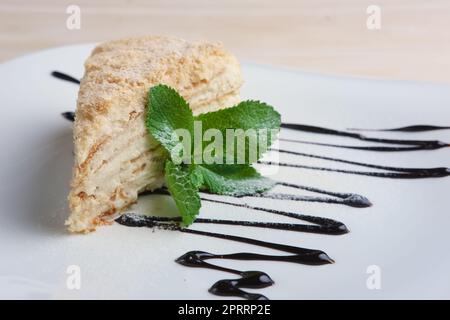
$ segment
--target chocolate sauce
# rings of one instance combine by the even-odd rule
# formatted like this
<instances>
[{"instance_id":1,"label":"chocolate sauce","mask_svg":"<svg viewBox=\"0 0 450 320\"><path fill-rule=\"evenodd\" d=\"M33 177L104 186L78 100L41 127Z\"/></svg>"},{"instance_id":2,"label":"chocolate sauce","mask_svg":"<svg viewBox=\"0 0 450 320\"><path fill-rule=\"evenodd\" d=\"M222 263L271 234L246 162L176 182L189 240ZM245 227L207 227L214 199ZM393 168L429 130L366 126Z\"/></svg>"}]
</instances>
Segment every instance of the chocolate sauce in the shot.
<instances>
[{"instance_id":1,"label":"chocolate sauce","mask_svg":"<svg viewBox=\"0 0 450 320\"><path fill-rule=\"evenodd\" d=\"M317 202L332 204L337 204L346 205L351 207L364 208L372 206L372 204L369 199L361 195L350 193L340 193L327 191L312 187L289 183L283 182L277 182L277 185L281 185L305 190L312 192L330 195L331 197L323 197L309 196L290 194L269 192L271 193L255 193L251 195L235 196L233 197L239 198L256 197L273 199L294 201ZM141 193L143 194L141 195L158 193L161 194L169 194L167 190L163 189L159 189L154 191ZM200 198L203 200L209 200L206 198ZM205 191L204 193L209 193Z\"/></svg>"},{"instance_id":2,"label":"chocolate sauce","mask_svg":"<svg viewBox=\"0 0 450 320\"><path fill-rule=\"evenodd\" d=\"M315 126L302 124L282 123L281 126L283 128L291 129L299 131L322 134L338 136L346 137L356 139L363 141L381 143L388 144L407 145L411 145L416 146L416 148L420 147L420 150L433 150L442 148L450 146L450 144L441 141L435 140L411 140L389 139L369 137L358 133L342 131L338 130Z\"/></svg>"},{"instance_id":3,"label":"chocolate sauce","mask_svg":"<svg viewBox=\"0 0 450 320\"><path fill-rule=\"evenodd\" d=\"M266 222L252 221L229 220L202 218L197 218L193 223L228 225L263 228L290 231L313 233L331 235L340 235L350 232L343 223L330 219L312 216L298 215L297 219L309 221L318 225L297 224L289 223ZM174 222L178 223L182 221L180 217L167 218L165 217L152 217L153 220L159 222ZM254 207L242 206L250 209L271 212L270 209ZM203 199L207 201L232 205L233 203L210 201L212 199ZM276 214L283 214L284 212L280 211Z\"/></svg>"},{"instance_id":4,"label":"chocolate sauce","mask_svg":"<svg viewBox=\"0 0 450 320\"><path fill-rule=\"evenodd\" d=\"M67 120L71 121L71 122L75 121L75 113L73 112L67 111L69 112L64 112L60 114Z\"/></svg>"},{"instance_id":5,"label":"chocolate sauce","mask_svg":"<svg viewBox=\"0 0 450 320\"><path fill-rule=\"evenodd\" d=\"M272 285L275 282L265 272L257 271L241 271L234 269L227 268L205 262L205 260L217 258L222 259L231 259L236 255L242 256L248 254L244 253L229 255L221 255L213 254L201 251L190 251L175 260L179 264L190 267L205 268L227 272L238 275L242 278L234 279L228 279L220 280L213 285L208 291L213 294L223 296L235 296L250 300L269 300L266 296L259 294L244 292L241 288L264 288Z\"/></svg>"},{"instance_id":6,"label":"chocolate sauce","mask_svg":"<svg viewBox=\"0 0 450 320\"><path fill-rule=\"evenodd\" d=\"M385 129L371 129L353 128L349 128L346 130L355 131L371 131L398 132L424 132L428 131L445 130L449 130L450 126L444 126L424 125L413 125L409 126L395 128Z\"/></svg>"},{"instance_id":7,"label":"chocolate sauce","mask_svg":"<svg viewBox=\"0 0 450 320\"><path fill-rule=\"evenodd\" d=\"M343 199L354 199L358 198L368 206L372 205L369 200L365 197L361 195L352 193L346 193L330 191L317 188L308 186L291 183L278 181L277 184L278 185L304 190L315 193L324 194Z\"/></svg>"},{"instance_id":8,"label":"chocolate sauce","mask_svg":"<svg viewBox=\"0 0 450 320\"><path fill-rule=\"evenodd\" d=\"M56 78L62 80L78 84L80 84L80 80L77 79L71 76L61 72L57 71L53 71L52 73L51 71L51 75Z\"/></svg>"},{"instance_id":9,"label":"chocolate sauce","mask_svg":"<svg viewBox=\"0 0 450 320\"><path fill-rule=\"evenodd\" d=\"M333 192L313 187L290 183L277 181L277 185L279 185L304 190L315 193L324 194L334 197L335 198L321 197L314 197L289 194L281 193L264 193L252 195L258 197L262 197L276 199L296 201L301 201L318 202L340 204L349 206L353 207L364 208L372 206L370 200L363 196L358 194L350 193Z\"/></svg>"},{"instance_id":10,"label":"chocolate sauce","mask_svg":"<svg viewBox=\"0 0 450 320\"><path fill-rule=\"evenodd\" d=\"M294 139L280 138L277 140L281 141L313 145L329 147L348 149L357 150L367 151L386 152L394 152L411 151L424 150L423 146L400 147L382 146L355 146L335 144L315 142Z\"/></svg>"},{"instance_id":11,"label":"chocolate sauce","mask_svg":"<svg viewBox=\"0 0 450 320\"><path fill-rule=\"evenodd\" d=\"M449 169L443 168L447 171L435 172L431 171L417 172L404 173L394 172L381 172L359 171L350 170L338 169L323 167L303 165L287 163L279 162L265 161L261 161L257 163L260 163L266 165L306 169L322 171L341 173L347 174L360 175L366 176L383 178L400 179L410 179L433 178L437 178L444 177L450 175Z\"/></svg>"},{"instance_id":12,"label":"chocolate sauce","mask_svg":"<svg viewBox=\"0 0 450 320\"><path fill-rule=\"evenodd\" d=\"M317 202L331 204L338 204L345 205L353 207L363 208L371 206L370 202L367 198L356 195L355 196L343 199L338 198L320 197L316 197L300 195L296 195L283 193L256 193L247 197L256 197L272 199L279 200L296 201Z\"/></svg>"},{"instance_id":13,"label":"chocolate sauce","mask_svg":"<svg viewBox=\"0 0 450 320\"><path fill-rule=\"evenodd\" d=\"M430 178L445 177L450 175L450 168L446 167L424 168L411 168L395 167L371 164L330 157L280 149L270 149L270 150L288 154L324 160L342 163L371 168L384 170L386 171L391 171L387 173L373 172L366 172L343 170L319 167L303 166L303 165L280 163L280 166L289 166L301 168L320 170L365 175L380 177L395 178ZM274 165L277 163L271 162L267 162L262 161L259 163L265 164ZM408 173L406 174L396 174L395 172Z\"/></svg>"},{"instance_id":14,"label":"chocolate sauce","mask_svg":"<svg viewBox=\"0 0 450 320\"><path fill-rule=\"evenodd\" d=\"M295 213L294 212L284 211L261 207L251 206L246 204L242 204L213 199L203 198L204 201L211 202L245 208L257 211L261 211L271 213L301 220L316 224L317 225L299 224L286 224L290 226L285 230L330 235L340 235L348 233L349 231L345 224L338 221L326 218ZM279 229L278 227L274 227L275 223L256 222L265 228Z\"/></svg>"},{"instance_id":15,"label":"chocolate sauce","mask_svg":"<svg viewBox=\"0 0 450 320\"><path fill-rule=\"evenodd\" d=\"M125 214L115 220L120 224L130 227L137 227L162 228L166 230L170 230L222 239L239 242L289 253L291 255L273 255L250 253L245 252L230 254L215 254L199 251L191 251L176 259L176 262L189 267L195 267L206 268L228 272L241 276L241 279L227 279L216 282L208 291L214 294L225 296L235 296L248 299L261 300L267 300L265 296L246 292L239 288L261 288L269 286L275 282L265 273L260 271L241 271L222 267L205 262L208 259L254 260L289 262L308 265L321 265L335 263L324 251L263 241L255 239L225 234L182 228L175 224L157 221L152 217L129 214Z\"/></svg>"},{"instance_id":16,"label":"chocolate sauce","mask_svg":"<svg viewBox=\"0 0 450 320\"><path fill-rule=\"evenodd\" d=\"M251 227L256 227L282 230L332 235L341 235L349 232L348 228L341 222L331 219L315 216L305 215L287 211L278 210L262 207L251 206L247 204L238 203L215 199L201 197L202 201L210 202L238 207L280 215L299 220L312 223L315 225L307 224L297 224L285 223L263 222L225 220L198 218L193 223L205 223L218 224L235 225ZM165 217L151 217L156 222L179 222L181 221L180 217L167 218ZM156 194L171 195L166 189L159 189L152 192L147 191L140 195L151 195Z\"/></svg>"}]
</instances>

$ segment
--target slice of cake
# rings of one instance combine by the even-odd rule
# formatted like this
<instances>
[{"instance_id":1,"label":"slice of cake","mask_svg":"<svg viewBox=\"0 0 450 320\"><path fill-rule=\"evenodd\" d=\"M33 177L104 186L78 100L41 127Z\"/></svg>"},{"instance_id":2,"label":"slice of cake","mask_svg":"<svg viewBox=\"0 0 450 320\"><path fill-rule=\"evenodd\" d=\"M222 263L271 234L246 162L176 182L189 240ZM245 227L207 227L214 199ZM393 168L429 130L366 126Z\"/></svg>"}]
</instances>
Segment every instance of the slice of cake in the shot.
<instances>
[{"instance_id":1,"label":"slice of cake","mask_svg":"<svg viewBox=\"0 0 450 320\"><path fill-rule=\"evenodd\" d=\"M238 102L242 79L238 61L219 44L203 42L189 42L179 39L167 37L144 37L120 40L104 43L95 48L85 64L85 74L80 85L74 128L75 160L69 202L71 213L66 223L71 232L93 232L97 226L110 222L113 216L137 201L138 193L144 190L159 188L164 184L163 174L164 152L157 142L148 135L145 125L147 95L149 88L157 84L165 84L174 88L189 102L194 114L212 111L231 106Z\"/></svg>"}]
</instances>

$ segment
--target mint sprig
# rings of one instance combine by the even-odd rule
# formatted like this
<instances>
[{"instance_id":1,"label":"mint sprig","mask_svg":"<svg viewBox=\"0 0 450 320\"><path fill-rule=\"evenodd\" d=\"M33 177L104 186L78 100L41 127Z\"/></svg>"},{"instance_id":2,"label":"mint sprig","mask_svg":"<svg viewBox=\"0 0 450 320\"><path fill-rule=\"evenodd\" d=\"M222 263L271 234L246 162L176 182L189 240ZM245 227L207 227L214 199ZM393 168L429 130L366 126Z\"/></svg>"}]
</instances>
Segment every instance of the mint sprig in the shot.
<instances>
[{"instance_id":1,"label":"mint sprig","mask_svg":"<svg viewBox=\"0 0 450 320\"><path fill-rule=\"evenodd\" d=\"M146 124L149 133L162 145L169 155L165 165L165 178L167 187L173 198L182 218L183 225L188 226L194 221L199 212L201 204L198 192L204 190L217 194L226 195L243 196L266 191L274 186L275 182L260 175L251 164L260 158L273 141L273 137L269 134L260 133L260 129L278 131L281 123L280 116L270 105L257 101L244 101L235 106L230 108L204 114L194 117L188 103L173 89L165 85L156 85L149 90ZM173 160L180 155L180 142L185 138L180 133L181 128L193 138L196 125L201 121L201 136L210 129L214 129L224 137L227 137L227 129L237 129L241 133L252 128L254 134L253 141L256 145L256 157L250 157L251 145L250 138L245 138L243 149L244 157L238 154L238 139L243 138L238 134L231 138L235 139L234 148L228 148L225 142L221 150L213 149L213 156L218 161L214 164L208 164L198 163L199 150L206 150L210 142L190 140L183 145L190 151L188 158L183 157L183 163L178 163Z\"/></svg>"}]
</instances>

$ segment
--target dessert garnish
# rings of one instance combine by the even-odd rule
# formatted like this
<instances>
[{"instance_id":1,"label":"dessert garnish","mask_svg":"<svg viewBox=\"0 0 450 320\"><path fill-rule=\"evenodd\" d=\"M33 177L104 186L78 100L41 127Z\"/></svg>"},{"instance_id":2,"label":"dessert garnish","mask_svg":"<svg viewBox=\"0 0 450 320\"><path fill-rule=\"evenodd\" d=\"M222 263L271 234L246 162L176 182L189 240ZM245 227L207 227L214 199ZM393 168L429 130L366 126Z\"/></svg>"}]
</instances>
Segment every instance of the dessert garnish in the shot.
<instances>
[{"instance_id":1,"label":"dessert garnish","mask_svg":"<svg viewBox=\"0 0 450 320\"><path fill-rule=\"evenodd\" d=\"M276 183L272 180L263 176L252 166L270 146L279 130L281 122L279 113L272 107L262 102L249 100L241 102L233 107L203 114L194 116L187 102L174 89L164 85L156 85L149 90L146 124L149 134L161 144L167 153L167 158L164 165L166 186L174 199L182 218L183 226L190 226L200 211L201 201L198 191L202 190L215 194L237 196L251 195L263 192L273 187ZM205 136L212 132L216 136L205 143Z\"/></svg>"}]
</instances>

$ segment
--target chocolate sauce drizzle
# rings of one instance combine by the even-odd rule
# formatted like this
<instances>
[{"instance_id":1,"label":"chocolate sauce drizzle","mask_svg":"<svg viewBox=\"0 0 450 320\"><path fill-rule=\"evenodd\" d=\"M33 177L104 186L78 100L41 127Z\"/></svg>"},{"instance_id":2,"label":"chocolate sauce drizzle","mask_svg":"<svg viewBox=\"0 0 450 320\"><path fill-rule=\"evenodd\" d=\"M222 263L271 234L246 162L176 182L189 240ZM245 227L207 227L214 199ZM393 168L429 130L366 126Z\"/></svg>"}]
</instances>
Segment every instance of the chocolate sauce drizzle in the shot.
<instances>
[{"instance_id":1,"label":"chocolate sauce drizzle","mask_svg":"<svg viewBox=\"0 0 450 320\"><path fill-rule=\"evenodd\" d=\"M268 192L260 193L255 193L251 195L237 196L232 196L236 198L244 198L253 197L273 199L295 201L318 202L332 204L339 204L349 206L351 207L364 208L372 206L370 200L363 196L358 194L333 192L307 186L284 182L278 182L275 184L279 185L308 191L316 193L328 195L332 197L321 197L298 195L293 194ZM151 192L149 191L145 191L140 195L153 194L169 194L167 189L158 189ZM201 197L202 200L211 201L207 198ZM203 193L209 194L205 190Z\"/></svg>"},{"instance_id":2,"label":"chocolate sauce drizzle","mask_svg":"<svg viewBox=\"0 0 450 320\"><path fill-rule=\"evenodd\" d=\"M413 151L424 150L423 146L400 147L382 146L357 146L345 145L326 143L314 142L302 140L294 139L282 138L277 139L281 141L297 143L304 144L321 146L339 148L357 150L365 151L386 152L394 152Z\"/></svg>"},{"instance_id":3,"label":"chocolate sauce drizzle","mask_svg":"<svg viewBox=\"0 0 450 320\"><path fill-rule=\"evenodd\" d=\"M190 251L175 260L179 264L190 267L205 268L227 272L239 276L239 278L219 280L209 290L212 294L224 296L235 296L253 300L268 300L264 295L246 292L241 288L263 288L273 285L274 281L263 271L243 271L227 268L206 262L211 259L252 260L263 260L296 263L310 265L323 265L335 262L323 251L263 241L244 237L184 228L180 227L181 217L165 217L145 216L128 213L116 219L119 224L130 227L143 227L163 229L239 242L289 253L291 255L269 255L244 252L229 254L216 254L200 251ZM201 193L201 199L205 201L249 209L259 212L266 212L308 222L308 224L285 223L197 218L194 223L215 224L262 228L330 235L342 235L350 232L344 223L331 219L279 210L205 197L205 193ZM405 140L373 138L358 133L342 131L308 125L283 123L281 127L293 130L346 137L371 142L398 146L352 146L279 138L283 141L366 151L381 151L386 152L399 151L434 150L450 146L449 144L436 140ZM359 166L381 170L386 172L371 172L337 169L296 164L260 161L261 164L318 170L386 178L431 178L450 176L450 169L445 167L431 168L406 168L377 165L281 149L271 151ZM368 199L358 194L334 192L287 182L277 182L278 185L326 195L330 197L306 196L271 192L254 194L246 197L258 197L294 201L309 201L338 204L361 208L372 206ZM450 129L450 127L444 127L425 125L415 125L390 129L347 129L354 131L370 131L415 132ZM54 71L50 75L59 79L79 84L79 80L62 72ZM70 121L75 121L75 112L62 112L63 117ZM169 194L166 188L150 192L140 194Z\"/></svg>"},{"instance_id":4,"label":"chocolate sauce drizzle","mask_svg":"<svg viewBox=\"0 0 450 320\"><path fill-rule=\"evenodd\" d=\"M450 126L444 126L424 125L413 125L409 126L395 128L385 129L371 129L353 128L349 128L346 130L355 131L375 131L382 132L380 131L387 132L424 132L428 131L445 130L449 130Z\"/></svg>"},{"instance_id":5,"label":"chocolate sauce drizzle","mask_svg":"<svg viewBox=\"0 0 450 320\"><path fill-rule=\"evenodd\" d=\"M329 145L335 147L342 147L354 149L373 151L401 151L424 150L434 150L450 146L450 144L437 140L409 140L391 139L368 137L358 133L343 131L321 127L302 124L282 123L280 127L294 130L313 133L331 135L351 138L363 141L387 144L404 145L415 146L407 150L403 148L391 149L380 149L380 147L371 147L367 146L363 147L349 146ZM290 141L295 142L295 139Z\"/></svg>"},{"instance_id":6,"label":"chocolate sauce drizzle","mask_svg":"<svg viewBox=\"0 0 450 320\"><path fill-rule=\"evenodd\" d=\"M177 224L162 222L155 220L155 217L141 216L133 214L125 214L115 220L120 224L131 227L163 228L164 229L228 240L276 250L284 252L291 253L291 255L273 255L250 253L245 252L230 254L213 254L201 251L191 251L174 260L178 263L190 267L205 268L223 271L239 275L242 278L236 279L226 279L216 282L208 291L214 294L224 296L236 296L253 300L268 300L264 295L245 292L240 288L263 288L271 285L275 282L266 273L259 271L241 271L222 267L205 262L205 260L214 259L249 260L289 262L310 265L321 265L335 263L326 253L320 250L299 247L269 242L244 237L184 228L179 227Z\"/></svg>"},{"instance_id":7,"label":"chocolate sauce drizzle","mask_svg":"<svg viewBox=\"0 0 450 320\"><path fill-rule=\"evenodd\" d=\"M263 161L258 162L265 165L271 165L276 166L296 168L332 172L366 176L383 178L400 179L410 179L433 178L439 178L448 176L450 173L449 169L445 169L448 171L436 172L431 171L419 172L402 173L392 172L380 172L360 171L350 170L338 169L323 167L303 165L288 163L281 162Z\"/></svg>"},{"instance_id":8,"label":"chocolate sauce drizzle","mask_svg":"<svg viewBox=\"0 0 450 320\"><path fill-rule=\"evenodd\" d=\"M337 192L333 197L322 197L310 196L298 195L283 193L277 193L272 192L268 193L257 193L250 195L242 196L245 197L255 197L272 199L279 200L295 201L316 202L331 204L337 204L360 208L370 207L372 205L370 201L365 197L357 194L344 194L347 196L337 196ZM320 190L310 187L305 187L301 189ZM322 189L320 193L326 193Z\"/></svg>"},{"instance_id":9,"label":"chocolate sauce drizzle","mask_svg":"<svg viewBox=\"0 0 450 320\"><path fill-rule=\"evenodd\" d=\"M389 172L368 172L349 170L345 170L321 167L308 166L304 165L284 163L279 163L280 166L329 171L344 173L355 174L377 177L392 178L414 179L419 178L436 178L450 176L450 168L446 167L424 168L413 168L395 167L371 164L324 156L305 153L281 149L270 149L270 150L293 155L330 161L377 169L383 170ZM277 163L269 161L261 161L258 163L269 165L276 165Z\"/></svg>"}]
</instances>

